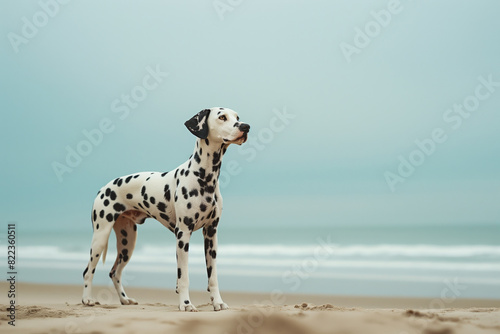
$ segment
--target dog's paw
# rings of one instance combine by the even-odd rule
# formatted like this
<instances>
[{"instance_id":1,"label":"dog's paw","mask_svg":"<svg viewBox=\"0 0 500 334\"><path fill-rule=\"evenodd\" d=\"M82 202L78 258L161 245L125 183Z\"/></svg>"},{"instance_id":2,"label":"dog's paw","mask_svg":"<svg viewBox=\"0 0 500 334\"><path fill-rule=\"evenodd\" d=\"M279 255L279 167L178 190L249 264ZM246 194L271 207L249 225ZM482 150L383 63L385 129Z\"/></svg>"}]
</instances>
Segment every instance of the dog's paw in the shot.
<instances>
[{"instance_id":1,"label":"dog's paw","mask_svg":"<svg viewBox=\"0 0 500 334\"><path fill-rule=\"evenodd\" d=\"M198 311L194 305L193 305L189 302L188 304L184 303L179 305L179 310L183 312L198 312Z\"/></svg>"},{"instance_id":2,"label":"dog's paw","mask_svg":"<svg viewBox=\"0 0 500 334\"><path fill-rule=\"evenodd\" d=\"M229 309L228 305L226 303L222 302L220 303L213 303L214 311L218 311L225 310Z\"/></svg>"},{"instance_id":3,"label":"dog's paw","mask_svg":"<svg viewBox=\"0 0 500 334\"><path fill-rule=\"evenodd\" d=\"M131 298L120 298L120 301L122 305L138 305L138 303L135 299Z\"/></svg>"},{"instance_id":4,"label":"dog's paw","mask_svg":"<svg viewBox=\"0 0 500 334\"><path fill-rule=\"evenodd\" d=\"M88 306L100 305L100 303L99 302L94 300L91 298L85 298L83 299L82 300L82 304Z\"/></svg>"}]
</instances>

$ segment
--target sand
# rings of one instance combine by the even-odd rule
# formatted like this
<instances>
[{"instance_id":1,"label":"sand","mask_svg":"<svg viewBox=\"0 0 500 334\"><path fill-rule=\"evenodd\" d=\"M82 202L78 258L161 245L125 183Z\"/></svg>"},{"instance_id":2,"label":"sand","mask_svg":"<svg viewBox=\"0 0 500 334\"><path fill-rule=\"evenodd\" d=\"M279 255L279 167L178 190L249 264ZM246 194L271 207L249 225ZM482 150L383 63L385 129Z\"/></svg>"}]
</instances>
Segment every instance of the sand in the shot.
<instances>
[{"instance_id":1,"label":"sand","mask_svg":"<svg viewBox=\"0 0 500 334\"><path fill-rule=\"evenodd\" d=\"M177 310L177 295L170 290L127 288L128 295L138 300L140 305L121 306L111 287L94 287L96 294L103 304L92 307L83 306L80 302L82 289L78 286L64 286L29 284L17 284L17 299L16 327L9 326L6 309L7 305L7 284L0 283L1 296L0 333L35 333L39 334L80 333L104 334L149 333L256 334L278 333L289 334L307 334L326 333L409 334L500 333L500 300L439 300L408 298L374 298L307 295L279 295L223 292L223 297L232 309L215 313L208 302L208 292L191 292L192 301L200 311L196 313L184 313ZM434 308L442 304L446 308ZM274 305L271 300L280 303Z\"/></svg>"}]
</instances>

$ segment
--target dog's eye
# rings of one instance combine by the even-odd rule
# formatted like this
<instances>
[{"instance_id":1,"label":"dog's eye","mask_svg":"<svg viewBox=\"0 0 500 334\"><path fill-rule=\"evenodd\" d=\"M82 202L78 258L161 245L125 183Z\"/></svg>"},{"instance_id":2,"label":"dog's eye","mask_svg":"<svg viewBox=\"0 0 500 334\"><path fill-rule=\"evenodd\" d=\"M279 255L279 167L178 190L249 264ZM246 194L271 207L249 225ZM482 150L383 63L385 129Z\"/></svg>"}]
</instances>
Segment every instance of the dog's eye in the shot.
<instances>
[{"instance_id":1,"label":"dog's eye","mask_svg":"<svg viewBox=\"0 0 500 334\"><path fill-rule=\"evenodd\" d=\"M219 119L223 121L227 121L227 117L224 115L220 116Z\"/></svg>"},{"instance_id":2,"label":"dog's eye","mask_svg":"<svg viewBox=\"0 0 500 334\"><path fill-rule=\"evenodd\" d=\"M240 119L238 115L237 117L237 121L241 120Z\"/></svg>"}]
</instances>

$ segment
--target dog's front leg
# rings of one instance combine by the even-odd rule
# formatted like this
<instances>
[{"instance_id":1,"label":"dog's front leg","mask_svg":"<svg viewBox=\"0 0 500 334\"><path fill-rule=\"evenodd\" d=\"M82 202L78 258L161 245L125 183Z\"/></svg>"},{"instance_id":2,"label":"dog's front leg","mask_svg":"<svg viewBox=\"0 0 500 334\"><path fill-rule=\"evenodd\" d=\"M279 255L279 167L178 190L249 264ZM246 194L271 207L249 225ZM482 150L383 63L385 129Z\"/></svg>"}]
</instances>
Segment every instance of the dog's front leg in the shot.
<instances>
[{"instance_id":1,"label":"dog's front leg","mask_svg":"<svg viewBox=\"0 0 500 334\"><path fill-rule=\"evenodd\" d=\"M197 312L197 310L190 300L189 293L188 255L189 245L193 225L192 218L184 217L175 230L177 241L176 253L177 261L177 292L179 295L179 307L180 311L186 311Z\"/></svg>"},{"instance_id":2,"label":"dog's front leg","mask_svg":"<svg viewBox=\"0 0 500 334\"><path fill-rule=\"evenodd\" d=\"M210 293L210 297L215 311L225 310L228 309L228 305L224 303L220 295L218 284L217 273L216 261L217 253L217 227L219 220L218 217L212 224L207 227L203 228L205 252L206 263L208 279L208 289L207 289Z\"/></svg>"}]
</instances>

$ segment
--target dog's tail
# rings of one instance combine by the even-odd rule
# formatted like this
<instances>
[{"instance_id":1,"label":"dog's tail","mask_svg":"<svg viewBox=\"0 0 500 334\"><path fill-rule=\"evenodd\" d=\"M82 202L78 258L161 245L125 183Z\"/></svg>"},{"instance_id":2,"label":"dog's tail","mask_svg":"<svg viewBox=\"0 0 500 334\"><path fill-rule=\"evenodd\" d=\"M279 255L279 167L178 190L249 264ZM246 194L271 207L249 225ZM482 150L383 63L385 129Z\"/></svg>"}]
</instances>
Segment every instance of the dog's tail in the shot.
<instances>
[{"instance_id":1,"label":"dog's tail","mask_svg":"<svg viewBox=\"0 0 500 334\"><path fill-rule=\"evenodd\" d=\"M105 264L107 252L108 246L108 241L107 241L102 254L102 259L103 265Z\"/></svg>"}]
</instances>

